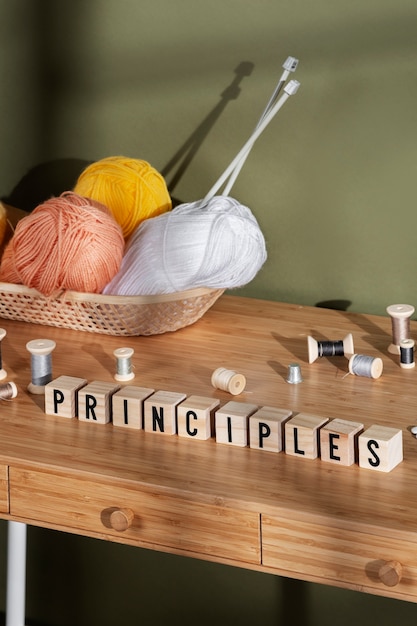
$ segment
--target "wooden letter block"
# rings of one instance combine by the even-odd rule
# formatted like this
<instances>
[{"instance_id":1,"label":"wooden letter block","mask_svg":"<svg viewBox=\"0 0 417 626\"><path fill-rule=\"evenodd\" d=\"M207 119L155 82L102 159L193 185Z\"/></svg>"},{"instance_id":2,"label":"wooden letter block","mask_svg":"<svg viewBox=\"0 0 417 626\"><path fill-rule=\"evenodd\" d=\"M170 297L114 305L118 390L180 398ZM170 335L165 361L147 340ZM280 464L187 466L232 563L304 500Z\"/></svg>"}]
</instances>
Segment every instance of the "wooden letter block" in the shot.
<instances>
[{"instance_id":1,"label":"wooden letter block","mask_svg":"<svg viewBox=\"0 0 417 626\"><path fill-rule=\"evenodd\" d=\"M121 386L110 383L94 381L81 389L78 394L78 403L79 407L78 416L80 421L85 421L103 424L107 423L111 421L111 397Z\"/></svg>"},{"instance_id":2,"label":"wooden letter block","mask_svg":"<svg viewBox=\"0 0 417 626\"><path fill-rule=\"evenodd\" d=\"M402 430L394 428L377 425L372 425L363 433L359 437L359 467L366 468L388 473L403 461L403 445Z\"/></svg>"},{"instance_id":3,"label":"wooden letter block","mask_svg":"<svg viewBox=\"0 0 417 626\"><path fill-rule=\"evenodd\" d=\"M357 455L357 435L362 432L364 427L362 423L339 419L334 419L325 425L320 431L320 446L321 460L335 463L345 466L349 466L355 463Z\"/></svg>"},{"instance_id":4,"label":"wooden letter block","mask_svg":"<svg viewBox=\"0 0 417 626\"><path fill-rule=\"evenodd\" d=\"M177 413L177 406L186 398L186 394L166 391L158 391L149 398L144 401L144 430L150 432L160 433L168 435L175 435L177 430L176 425Z\"/></svg>"},{"instance_id":5,"label":"wooden letter block","mask_svg":"<svg viewBox=\"0 0 417 626\"><path fill-rule=\"evenodd\" d=\"M302 413L300 413L285 423L285 452L290 455L302 456L303 458L314 459L319 456L319 441L318 430L329 421L328 418Z\"/></svg>"},{"instance_id":6,"label":"wooden letter block","mask_svg":"<svg viewBox=\"0 0 417 626\"><path fill-rule=\"evenodd\" d=\"M113 425L135 429L143 429L143 410L144 400L154 393L154 389L128 385L122 388L112 396L112 417Z\"/></svg>"},{"instance_id":7,"label":"wooden letter block","mask_svg":"<svg viewBox=\"0 0 417 626\"><path fill-rule=\"evenodd\" d=\"M45 385L45 414L54 415L67 418L73 418L77 416L78 412L78 390L87 384L87 380L80 378L68 376L61 376Z\"/></svg>"},{"instance_id":8,"label":"wooden letter block","mask_svg":"<svg viewBox=\"0 0 417 626\"><path fill-rule=\"evenodd\" d=\"M243 447L247 446L248 442L248 417L258 409L257 405L242 402L230 401L215 413L215 422L216 442L228 444Z\"/></svg>"},{"instance_id":9,"label":"wooden letter block","mask_svg":"<svg viewBox=\"0 0 417 626\"><path fill-rule=\"evenodd\" d=\"M184 437L188 437L201 440L209 439L212 435L213 422L214 416L214 411L220 404L220 400L207 397L192 395L182 402L177 409L177 421L178 435Z\"/></svg>"},{"instance_id":10,"label":"wooden letter block","mask_svg":"<svg viewBox=\"0 0 417 626\"><path fill-rule=\"evenodd\" d=\"M266 406L260 409L250 416L249 421L249 439L250 447L278 453L283 449L283 431L285 422L292 416L292 411Z\"/></svg>"}]
</instances>

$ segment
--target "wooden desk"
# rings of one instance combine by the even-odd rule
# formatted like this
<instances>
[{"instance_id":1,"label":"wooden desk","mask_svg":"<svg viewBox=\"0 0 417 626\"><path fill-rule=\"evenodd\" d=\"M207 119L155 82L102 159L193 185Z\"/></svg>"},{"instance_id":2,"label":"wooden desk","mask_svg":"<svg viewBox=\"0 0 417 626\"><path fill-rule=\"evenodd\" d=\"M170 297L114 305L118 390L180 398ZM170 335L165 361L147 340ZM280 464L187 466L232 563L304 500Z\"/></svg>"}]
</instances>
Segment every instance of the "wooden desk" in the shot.
<instances>
[{"instance_id":1,"label":"wooden desk","mask_svg":"<svg viewBox=\"0 0 417 626\"><path fill-rule=\"evenodd\" d=\"M223 296L197 324L172 334L126 339L0 320L8 335L3 341L3 365L20 390L17 399L0 404L0 506L2 518L113 541L413 601L417 601L417 489L413 486L417 475L417 442L408 429L417 422L417 371L400 369L397 358L386 351L391 341L391 319L228 296ZM222 406L233 397L210 386L211 373L220 365L244 374L247 379L246 390L234 400L363 422L366 428L374 423L402 428L404 439L404 462L388 473L306 459L216 443L215 439L200 441L54 417L44 413L44 397L27 394L26 387L31 377L27 340L46 337L57 341L53 357L53 375L81 376L91 380L113 381L115 366L113 349L128 345L134 348L135 384L162 390L204 395L220 399ZM356 352L383 357L385 371L379 380L348 375L346 358L322 358L308 366L306 336L337 341L349 332L353 334ZM385 585L377 575L381 565L394 560L402 565L402 579L394 586ZM113 530L108 517L116 509L134 511L133 522L126 531ZM285 382L288 364L295 361L301 364L304 382L294 386ZM417 334L417 323L411 322L412 333Z\"/></svg>"}]
</instances>

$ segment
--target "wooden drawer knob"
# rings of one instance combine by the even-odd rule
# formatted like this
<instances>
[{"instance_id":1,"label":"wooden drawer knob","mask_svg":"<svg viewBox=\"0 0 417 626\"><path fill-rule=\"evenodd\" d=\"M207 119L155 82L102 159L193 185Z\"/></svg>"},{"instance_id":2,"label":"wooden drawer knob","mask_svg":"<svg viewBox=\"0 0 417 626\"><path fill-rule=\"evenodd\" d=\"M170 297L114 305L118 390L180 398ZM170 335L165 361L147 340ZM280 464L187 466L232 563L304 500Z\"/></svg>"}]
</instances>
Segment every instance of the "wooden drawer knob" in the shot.
<instances>
[{"instance_id":1,"label":"wooden drawer knob","mask_svg":"<svg viewBox=\"0 0 417 626\"><path fill-rule=\"evenodd\" d=\"M113 529L117 531L124 531L128 529L132 525L134 517L134 512L130 509L123 508L115 510L111 513L110 518L110 524Z\"/></svg>"},{"instance_id":2,"label":"wooden drawer knob","mask_svg":"<svg viewBox=\"0 0 417 626\"><path fill-rule=\"evenodd\" d=\"M400 562L396 561L388 561L383 564L380 568L378 572L381 582L387 586L392 587L396 586L401 581L402 575L402 566Z\"/></svg>"}]
</instances>

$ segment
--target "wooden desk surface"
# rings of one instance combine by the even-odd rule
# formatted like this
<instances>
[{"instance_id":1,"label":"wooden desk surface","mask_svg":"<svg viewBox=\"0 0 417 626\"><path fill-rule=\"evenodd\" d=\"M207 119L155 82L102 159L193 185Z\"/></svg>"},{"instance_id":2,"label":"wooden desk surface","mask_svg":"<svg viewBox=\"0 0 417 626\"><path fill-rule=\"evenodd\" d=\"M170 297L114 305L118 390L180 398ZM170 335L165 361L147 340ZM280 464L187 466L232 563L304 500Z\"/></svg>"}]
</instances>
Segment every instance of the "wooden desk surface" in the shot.
<instances>
[{"instance_id":1,"label":"wooden desk surface","mask_svg":"<svg viewBox=\"0 0 417 626\"><path fill-rule=\"evenodd\" d=\"M3 365L20 390L16 399L0 404L0 463L3 467L2 517L53 528L294 577L417 601L417 514L417 441L408 430L417 422L417 369L402 370L397 357L386 352L391 340L391 319L224 295L197 324L174 333L151 337L120 338L0 320L7 333L2 345ZM356 464L349 467L246 448L217 444L214 439L200 441L54 417L44 413L44 397L27 394L26 387L31 377L27 340L44 337L57 341L53 357L53 376L67 375L112 382L115 369L113 349L125 346L134 347L135 385L218 398L222 405L232 400L311 413L328 418L339 418L402 428L404 441L404 461L388 474L361 468ZM321 340L339 340L351 331L357 353L383 357L384 373L378 380L348 375L346 358L321 358L309 366L307 359L307 334ZM233 397L210 386L211 373L220 365L246 375L247 384L243 394ZM135 508L136 522L124 533L110 529L106 515L119 507ZM403 574L393 587L382 582L378 574L380 566L392 561L400 563ZM294 386L285 382L288 364L296 361L301 365L304 382ZM411 322L412 334L417 335L417 323Z\"/></svg>"}]
</instances>

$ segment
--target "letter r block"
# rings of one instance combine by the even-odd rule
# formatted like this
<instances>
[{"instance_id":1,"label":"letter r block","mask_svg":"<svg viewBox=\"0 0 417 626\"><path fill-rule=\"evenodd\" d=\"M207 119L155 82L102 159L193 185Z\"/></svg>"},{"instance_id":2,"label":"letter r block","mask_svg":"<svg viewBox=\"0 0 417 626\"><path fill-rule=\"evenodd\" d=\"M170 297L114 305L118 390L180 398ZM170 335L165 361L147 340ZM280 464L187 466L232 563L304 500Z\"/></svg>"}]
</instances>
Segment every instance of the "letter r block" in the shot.
<instances>
[{"instance_id":1,"label":"letter r block","mask_svg":"<svg viewBox=\"0 0 417 626\"><path fill-rule=\"evenodd\" d=\"M359 467L364 468L371 469L383 472L389 472L402 462L403 458L403 445L402 430L394 428L377 425L372 425L363 433L359 437Z\"/></svg>"},{"instance_id":2,"label":"letter r block","mask_svg":"<svg viewBox=\"0 0 417 626\"><path fill-rule=\"evenodd\" d=\"M251 448L254 448L277 453L283 449L283 431L285 422L293 415L290 410L266 406L261 408L249 417L249 444Z\"/></svg>"},{"instance_id":3,"label":"letter r block","mask_svg":"<svg viewBox=\"0 0 417 626\"><path fill-rule=\"evenodd\" d=\"M357 436L364 428L363 424L342 419L334 419L321 428L320 433L320 445L321 461L336 463L340 465L347 466L354 464L357 456Z\"/></svg>"},{"instance_id":4,"label":"letter r block","mask_svg":"<svg viewBox=\"0 0 417 626\"><path fill-rule=\"evenodd\" d=\"M318 430L328 422L328 418L302 413L300 413L285 423L285 453L291 455L302 456L303 458L314 459L319 456L319 441Z\"/></svg>"},{"instance_id":5,"label":"letter r block","mask_svg":"<svg viewBox=\"0 0 417 626\"><path fill-rule=\"evenodd\" d=\"M192 395L185 400L178 406L177 413L178 436L202 440L209 439L212 435L214 412L221 402L217 399L207 397Z\"/></svg>"},{"instance_id":6,"label":"letter r block","mask_svg":"<svg viewBox=\"0 0 417 626\"><path fill-rule=\"evenodd\" d=\"M78 414L78 391L87 384L87 380L81 378L68 376L61 376L45 385L45 413L49 415L55 415L67 418L75 418Z\"/></svg>"},{"instance_id":7,"label":"letter r block","mask_svg":"<svg viewBox=\"0 0 417 626\"><path fill-rule=\"evenodd\" d=\"M121 386L110 383L94 381L84 387L79 391L78 398L78 416L80 421L85 421L95 423L105 424L111 421L111 397Z\"/></svg>"}]
</instances>

